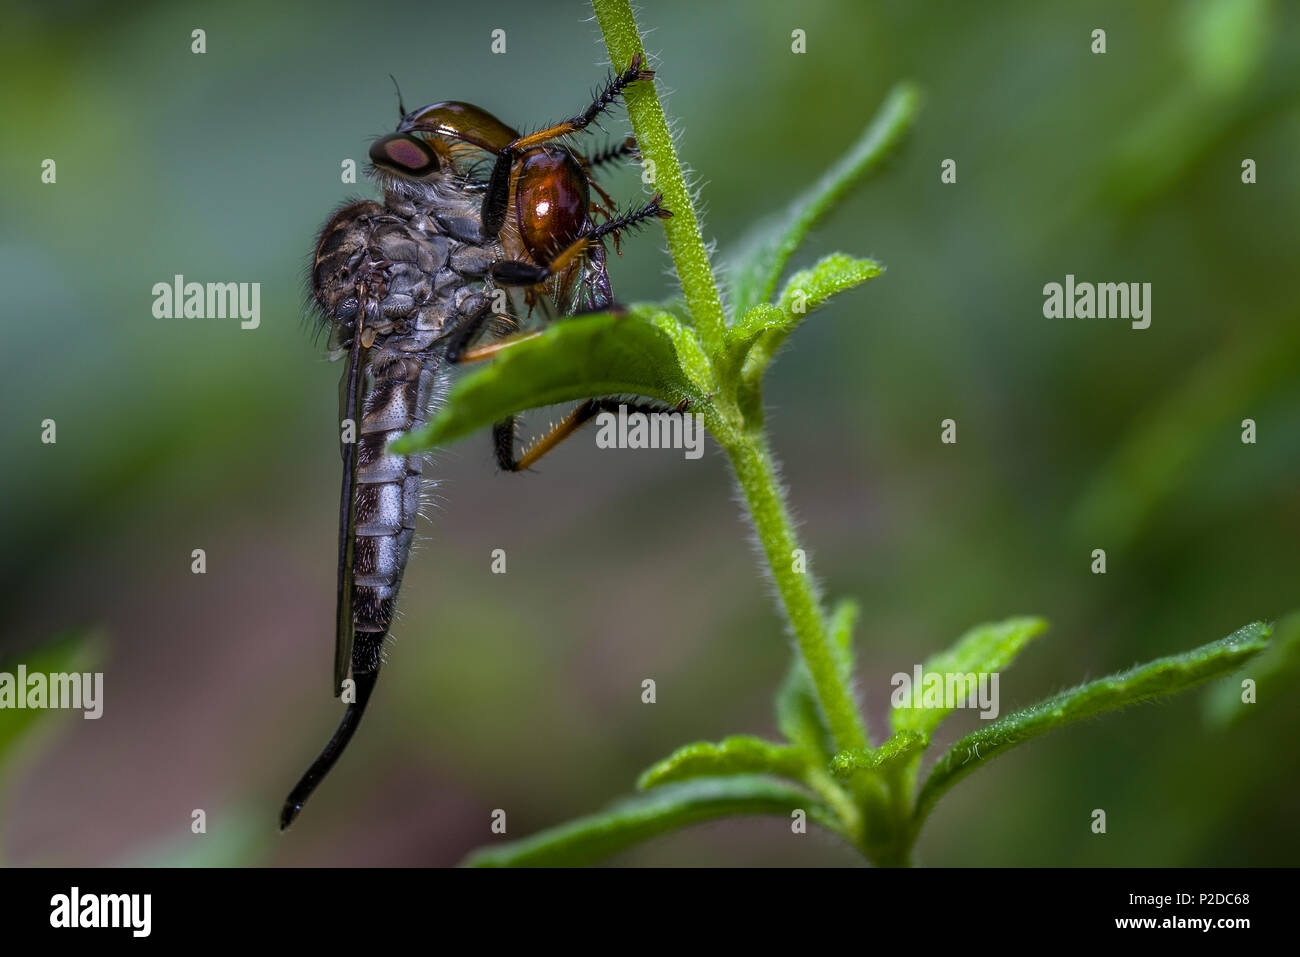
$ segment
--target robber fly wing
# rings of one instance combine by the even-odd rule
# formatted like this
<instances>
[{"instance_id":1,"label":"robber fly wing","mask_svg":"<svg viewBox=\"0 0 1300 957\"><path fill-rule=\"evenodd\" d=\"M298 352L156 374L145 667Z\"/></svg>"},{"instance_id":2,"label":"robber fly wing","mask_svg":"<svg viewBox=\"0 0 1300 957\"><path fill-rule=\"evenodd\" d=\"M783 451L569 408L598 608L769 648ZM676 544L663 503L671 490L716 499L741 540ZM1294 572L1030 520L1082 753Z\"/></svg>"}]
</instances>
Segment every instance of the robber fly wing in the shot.
<instances>
[{"instance_id":1,"label":"robber fly wing","mask_svg":"<svg viewBox=\"0 0 1300 957\"><path fill-rule=\"evenodd\" d=\"M359 301L356 328L353 333L340 386L340 409L341 451L343 462L339 528L336 635L334 675L334 694L338 697L349 671L354 633L352 601L355 536L355 493L360 435L359 414L365 379L363 364L364 351L359 330L362 322L364 303Z\"/></svg>"}]
</instances>

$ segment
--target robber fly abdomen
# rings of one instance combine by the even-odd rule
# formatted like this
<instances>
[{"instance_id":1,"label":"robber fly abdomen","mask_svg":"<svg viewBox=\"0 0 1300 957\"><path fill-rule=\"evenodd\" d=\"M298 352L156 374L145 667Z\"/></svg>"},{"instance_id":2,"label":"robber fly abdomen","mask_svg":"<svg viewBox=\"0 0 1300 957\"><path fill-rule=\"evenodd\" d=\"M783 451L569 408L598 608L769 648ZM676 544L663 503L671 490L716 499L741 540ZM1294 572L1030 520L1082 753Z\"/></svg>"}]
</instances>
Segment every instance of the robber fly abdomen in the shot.
<instances>
[{"instance_id":1,"label":"robber fly abdomen","mask_svg":"<svg viewBox=\"0 0 1300 957\"><path fill-rule=\"evenodd\" d=\"M382 643L392 623L394 607L409 552L419 508L421 461L417 456L398 456L386 452L386 445L395 435L422 424L421 411L431 404L437 371L419 360L405 355L373 370L373 384L366 395L361 419L356 477L353 570L354 641L351 660L354 673L377 671Z\"/></svg>"}]
</instances>

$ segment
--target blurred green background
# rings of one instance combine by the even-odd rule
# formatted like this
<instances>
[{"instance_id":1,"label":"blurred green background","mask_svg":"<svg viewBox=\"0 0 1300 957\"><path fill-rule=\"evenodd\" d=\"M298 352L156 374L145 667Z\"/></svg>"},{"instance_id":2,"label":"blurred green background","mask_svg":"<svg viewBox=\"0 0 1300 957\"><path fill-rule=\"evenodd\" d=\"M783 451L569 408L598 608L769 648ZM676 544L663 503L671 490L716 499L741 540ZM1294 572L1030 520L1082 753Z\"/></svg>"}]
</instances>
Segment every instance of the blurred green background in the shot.
<instances>
[{"instance_id":1,"label":"blurred green background","mask_svg":"<svg viewBox=\"0 0 1300 957\"><path fill-rule=\"evenodd\" d=\"M678 452L598 452L590 432L525 476L496 474L485 435L439 454L426 471L444 481L406 578L389 666L353 748L287 836L274 829L281 799L334 728L340 708L329 694L337 511L336 368L303 329L305 266L317 227L344 198L373 188L340 184L340 164L396 123L393 73L409 105L465 98L524 128L573 114L605 73L605 51L582 2L376 3L10 3L0 41L4 138L0 141L5 487L0 512L9 613L0 658L13 661L65 629L91 629L106 691L101 721L58 714L16 759L0 793L0 858L11 864L449 864L488 841L491 810L507 809L510 838L586 813L629 791L638 772L682 742L740 732L774 734L770 699L790 649L753 555L721 455L687 463ZM826 593L860 599L858 691L879 731L890 680L979 621L1042 613L1053 627L1001 681L1003 712L1082 679L1205 642L1300 605L1300 315L1295 284L1300 192L1300 6L1287 3L736 3L643 2L640 18L722 256L756 219L786 203L852 141L896 79L919 80L928 100L903 153L822 228L794 266L836 249L880 258L889 272L809 321L769 377L769 428ZM1267 701L1232 731L1208 729L1196 693L1067 730L981 770L938 807L917 848L921 864L1159 865L1298 862L1296 700ZM858 858L823 834L794 837L779 818L702 825L621 855L618 864L853 864ZM1042 318L1042 285L1078 279L1153 283L1153 325ZM189 280L261 282L262 322L153 319L151 286L180 272ZM612 268L620 300L658 299L675 291L659 234L647 229ZM640 195L631 170L609 177L620 200ZM949 722L943 744L979 720L968 713ZM958 420L958 445L939 444L944 417ZM491 549L507 549L508 575L490 574ZM207 575L190 574L191 549L207 549ZM1091 809L1107 810L1109 834L1090 833ZM958 160L958 184L940 184L942 159ZM57 420L57 446L38 441L43 418ZM1095 547L1108 549L1108 574L1089 573ZM192 809L207 810L208 834L190 835ZM1258 445L1240 443L1244 417L1258 422ZM658 704L639 702L645 677L658 681ZM1240 182L1244 157L1258 162L1258 184ZM192 29L207 31L207 54L190 53ZM807 31L807 54L790 53L792 29ZM507 30L507 54L489 52L494 28ZM1089 52L1095 27L1107 30L1107 54ZM44 158L57 160L57 184L40 183Z\"/></svg>"}]
</instances>

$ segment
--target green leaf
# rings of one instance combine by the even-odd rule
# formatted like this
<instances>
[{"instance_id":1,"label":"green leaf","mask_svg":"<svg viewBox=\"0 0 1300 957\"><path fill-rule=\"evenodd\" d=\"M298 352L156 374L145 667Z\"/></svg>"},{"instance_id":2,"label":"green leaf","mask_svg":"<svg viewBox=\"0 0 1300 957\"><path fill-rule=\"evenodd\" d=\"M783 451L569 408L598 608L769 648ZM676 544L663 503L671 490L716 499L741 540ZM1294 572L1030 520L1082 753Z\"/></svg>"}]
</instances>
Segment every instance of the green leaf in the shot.
<instances>
[{"instance_id":1,"label":"green leaf","mask_svg":"<svg viewBox=\"0 0 1300 957\"><path fill-rule=\"evenodd\" d=\"M766 333L784 328L788 322L786 314L777 306L767 303L759 303L748 310L736 324L728 330L728 346L732 355L741 358L759 337Z\"/></svg>"},{"instance_id":2,"label":"green leaf","mask_svg":"<svg viewBox=\"0 0 1300 957\"><path fill-rule=\"evenodd\" d=\"M923 665L923 688L932 673L944 682L947 675L966 675L999 672L1009 666L1024 646L1047 628L1046 620L1033 617L1016 617L1000 622L979 625L966 632L953 647L930 657ZM953 709L946 707L913 708L909 706L895 707L891 711L891 726L896 730L908 729L932 733Z\"/></svg>"},{"instance_id":3,"label":"green leaf","mask_svg":"<svg viewBox=\"0 0 1300 957\"><path fill-rule=\"evenodd\" d=\"M883 267L871 260L859 259L840 253L834 253L824 258L813 267L794 274L782 291L775 306L761 303L750 309L730 332L728 338L728 357L733 367L743 363L743 376L751 382L759 376L786 339L808 315L835 294L860 284L882 273Z\"/></svg>"},{"instance_id":4,"label":"green leaf","mask_svg":"<svg viewBox=\"0 0 1300 957\"><path fill-rule=\"evenodd\" d=\"M20 657L0 662L0 672L16 676L19 664L25 665L27 674L42 674L84 672L98 656L95 642L80 631L70 631L58 635L25 653ZM40 726L48 724L46 718L63 712L48 708L40 709L16 709L0 711L0 798L5 780L26 747L39 737ZM3 803L0 799L0 811Z\"/></svg>"},{"instance_id":5,"label":"green leaf","mask_svg":"<svg viewBox=\"0 0 1300 957\"><path fill-rule=\"evenodd\" d=\"M1077 543L1106 542L1109 559L1146 538L1165 510L1176 508L1177 496L1191 473L1218 475L1222 465L1212 459L1213 443L1236 431L1241 417L1236 411L1256 406L1277 384L1292 381L1300 356L1300 318L1290 309L1285 317L1267 317L1252 325L1251 333L1224 344L1191 367L1176 386L1135 410L1124 438L1091 479L1068 519L1071 536Z\"/></svg>"},{"instance_id":6,"label":"green leaf","mask_svg":"<svg viewBox=\"0 0 1300 957\"><path fill-rule=\"evenodd\" d=\"M1268 648L1250 661L1235 677L1240 680L1222 682L1208 690L1204 702L1205 716L1211 725L1221 728L1232 726L1249 716L1253 716L1259 708L1266 709L1291 696L1296 685L1300 683L1300 611L1291 613L1276 623ZM1252 679L1255 683L1256 701L1248 704L1242 701L1243 690L1240 679Z\"/></svg>"},{"instance_id":7,"label":"green leaf","mask_svg":"<svg viewBox=\"0 0 1300 957\"><path fill-rule=\"evenodd\" d=\"M832 649L839 657L838 666L843 680L847 682L852 680L854 661L853 634L859 612L859 605L853 599L843 599L838 602L829 619L827 629L832 639Z\"/></svg>"},{"instance_id":8,"label":"green leaf","mask_svg":"<svg viewBox=\"0 0 1300 957\"><path fill-rule=\"evenodd\" d=\"M642 774L637 783L638 789L646 789L692 778L727 775L768 773L798 779L808 764L805 753L798 748L767 741L750 736L731 736L718 743L698 742L681 747Z\"/></svg>"},{"instance_id":9,"label":"green leaf","mask_svg":"<svg viewBox=\"0 0 1300 957\"><path fill-rule=\"evenodd\" d=\"M849 779L859 772L885 773L905 767L909 761L921 754L931 741L929 735L923 731L903 730L896 733L875 749L856 749L837 753L831 760L830 767L833 776L842 779Z\"/></svg>"},{"instance_id":10,"label":"green leaf","mask_svg":"<svg viewBox=\"0 0 1300 957\"><path fill-rule=\"evenodd\" d=\"M711 364L698 336L690 326L680 321L677 316L667 311L659 311L650 317L651 322L671 340L676 353L677 363L700 395L710 395L717 388Z\"/></svg>"},{"instance_id":11,"label":"green leaf","mask_svg":"<svg viewBox=\"0 0 1300 957\"><path fill-rule=\"evenodd\" d=\"M764 777L740 776L720 778L704 778L658 787L636 797L625 799L600 812L504 845L479 849L464 862L473 866L578 866L588 864L661 834L707 820L725 817L760 814L788 816L796 809L803 809L810 820L838 833L840 827L825 805L802 790Z\"/></svg>"},{"instance_id":12,"label":"green leaf","mask_svg":"<svg viewBox=\"0 0 1300 957\"><path fill-rule=\"evenodd\" d=\"M451 391L446 406L427 426L391 443L394 453L407 454L455 441L518 412L546 405L601 396L633 394L659 399L673 405L685 399L697 402L708 396L710 381L702 375L700 360L703 354L691 330L668 313L641 305L621 314L602 313L558 320L539 334L508 347L484 369L460 380Z\"/></svg>"},{"instance_id":13,"label":"green leaf","mask_svg":"<svg viewBox=\"0 0 1300 957\"><path fill-rule=\"evenodd\" d=\"M760 226L732 261L727 275L733 316L743 316L757 304L769 302L788 261L811 229L870 172L874 171L901 141L914 120L920 100L917 88L905 82L893 88L875 117L848 152L812 187L795 200L785 213Z\"/></svg>"},{"instance_id":14,"label":"green leaf","mask_svg":"<svg viewBox=\"0 0 1300 957\"><path fill-rule=\"evenodd\" d=\"M168 835L129 849L124 858L115 862L115 866L130 868L217 868L267 866L272 856L273 844L268 843L266 806L258 802L247 800L234 805L207 808L207 825L213 834L220 833L220 839L211 841L195 837L186 826L178 835L173 828L167 830Z\"/></svg>"},{"instance_id":15,"label":"green leaf","mask_svg":"<svg viewBox=\"0 0 1300 957\"><path fill-rule=\"evenodd\" d=\"M828 761L834 750L831 733L817 701L806 665L799 656L795 656L783 682L776 695L775 705L777 726L788 741L823 761Z\"/></svg>"},{"instance_id":16,"label":"green leaf","mask_svg":"<svg viewBox=\"0 0 1300 957\"><path fill-rule=\"evenodd\" d=\"M794 273L778 297L777 306L783 313L787 330L796 325L808 314L834 295L867 281L882 273L884 268L872 260L855 258L842 253L834 253L825 257L811 268Z\"/></svg>"},{"instance_id":17,"label":"green leaf","mask_svg":"<svg viewBox=\"0 0 1300 957\"><path fill-rule=\"evenodd\" d=\"M1060 693L1030 707L1008 715L957 741L933 768L918 797L914 820L918 825L943 793L971 771L1011 748L1055 728L1089 717L1180 691L1209 678L1228 673L1268 646L1269 626L1257 621L1222 639L1182 654L1165 657Z\"/></svg>"},{"instance_id":18,"label":"green leaf","mask_svg":"<svg viewBox=\"0 0 1300 957\"><path fill-rule=\"evenodd\" d=\"M83 632L65 632L53 638L22 656L0 664L0 672L16 675L19 664L25 665L27 674L69 673L83 671L93 655L88 640ZM0 776L4 772L6 764L15 756L20 744L31 729L45 718L62 712L51 709L24 709L4 710L0 726Z\"/></svg>"}]
</instances>

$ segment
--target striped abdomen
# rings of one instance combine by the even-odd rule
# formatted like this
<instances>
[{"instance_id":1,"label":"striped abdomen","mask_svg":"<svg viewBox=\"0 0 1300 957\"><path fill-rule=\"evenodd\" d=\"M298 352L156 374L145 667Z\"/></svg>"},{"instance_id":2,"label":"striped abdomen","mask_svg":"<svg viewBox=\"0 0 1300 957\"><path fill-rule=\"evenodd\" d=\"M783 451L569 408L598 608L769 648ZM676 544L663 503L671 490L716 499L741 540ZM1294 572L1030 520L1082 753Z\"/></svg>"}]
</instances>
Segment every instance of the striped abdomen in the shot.
<instances>
[{"instance_id":1,"label":"striped abdomen","mask_svg":"<svg viewBox=\"0 0 1300 957\"><path fill-rule=\"evenodd\" d=\"M383 639L390 627L417 520L420 499L421 457L387 453L386 444L398 434L421 426L436 394L440 371L436 354L423 362L420 357L405 355L382 364L372 363L373 384L366 395L359 425L353 568L354 670L367 671L377 669Z\"/></svg>"},{"instance_id":2,"label":"striped abdomen","mask_svg":"<svg viewBox=\"0 0 1300 957\"><path fill-rule=\"evenodd\" d=\"M317 245L312 274L313 293L322 312L333 325L336 345L346 346L355 335L362 312L364 391L356 417L357 455L351 591L353 634L351 665L355 674L377 669L383 640L390 626L418 515L421 458L387 454L385 445L399 433L418 428L426 422L442 374L443 338L462 321L485 305L483 280L491 260L491 250L470 241L471 229L457 239L442 232L438 216L415 209L364 201L345 206L325 225Z\"/></svg>"}]
</instances>

